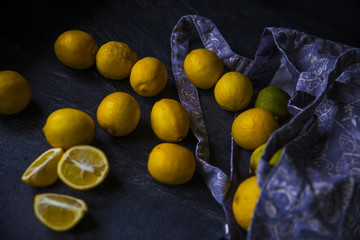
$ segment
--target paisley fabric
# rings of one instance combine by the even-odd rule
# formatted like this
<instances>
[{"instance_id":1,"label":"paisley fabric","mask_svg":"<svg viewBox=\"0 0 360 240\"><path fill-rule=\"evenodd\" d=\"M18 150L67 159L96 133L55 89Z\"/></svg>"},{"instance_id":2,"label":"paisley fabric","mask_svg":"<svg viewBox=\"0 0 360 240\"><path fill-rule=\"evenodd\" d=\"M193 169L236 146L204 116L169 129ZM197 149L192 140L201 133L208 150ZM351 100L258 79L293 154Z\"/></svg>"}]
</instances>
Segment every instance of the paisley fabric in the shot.
<instances>
[{"instance_id":1,"label":"paisley fabric","mask_svg":"<svg viewBox=\"0 0 360 240\"><path fill-rule=\"evenodd\" d=\"M189 15L181 18L174 28L171 36L172 66L180 100L190 114L192 131L198 140L195 154L203 177L215 199L223 206L227 219L227 239L360 239L360 49L316 37L296 30L270 27L264 30L254 61L243 57L233 52L212 21L202 16ZM208 162L210 154L208 136L197 89L187 80L183 67L183 61L188 53L191 35L195 29L205 47L218 55L228 71L239 71L248 76L253 83L255 96L262 88L270 85L283 87L291 96L288 105L292 118L272 135L260 161L257 174L258 183L262 190L249 231L245 232L236 223L233 216L231 206L234 193L239 183L249 176L240 166L249 160L249 152L232 143L230 164L232 169L229 175ZM268 164L272 155L281 147L285 148L278 164L274 167Z\"/></svg>"}]
</instances>

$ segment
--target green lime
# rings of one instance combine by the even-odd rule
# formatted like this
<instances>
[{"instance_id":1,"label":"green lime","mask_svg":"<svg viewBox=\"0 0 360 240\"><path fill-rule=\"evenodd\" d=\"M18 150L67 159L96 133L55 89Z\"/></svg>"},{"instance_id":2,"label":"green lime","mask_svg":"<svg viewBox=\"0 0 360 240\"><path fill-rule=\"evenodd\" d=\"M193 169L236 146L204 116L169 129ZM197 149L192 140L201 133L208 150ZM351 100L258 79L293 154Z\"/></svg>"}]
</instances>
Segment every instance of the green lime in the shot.
<instances>
[{"instance_id":1,"label":"green lime","mask_svg":"<svg viewBox=\"0 0 360 240\"><path fill-rule=\"evenodd\" d=\"M255 175L256 173L259 161L263 153L266 143L259 146L259 147L255 149L251 155L250 160L250 173L254 174ZM283 148L281 148L274 154L270 160L269 164L275 166L278 162L281 157L283 150Z\"/></svg>"},{"instance_id":2,"label":"green lime","mask_svg":"<svg viewBox=\"0 0 360 240\"><path fill-rule=\"evenodd\" d=\"M274 114L279 120L280 124L284 123L290 116L289 112L288 111L287 104L290 98L289 94L281 88L273 86L269 86L261 90L258 95L255 103L255 107L258 108L264 108L268 110Z\"/></svg>"}]
</instances>

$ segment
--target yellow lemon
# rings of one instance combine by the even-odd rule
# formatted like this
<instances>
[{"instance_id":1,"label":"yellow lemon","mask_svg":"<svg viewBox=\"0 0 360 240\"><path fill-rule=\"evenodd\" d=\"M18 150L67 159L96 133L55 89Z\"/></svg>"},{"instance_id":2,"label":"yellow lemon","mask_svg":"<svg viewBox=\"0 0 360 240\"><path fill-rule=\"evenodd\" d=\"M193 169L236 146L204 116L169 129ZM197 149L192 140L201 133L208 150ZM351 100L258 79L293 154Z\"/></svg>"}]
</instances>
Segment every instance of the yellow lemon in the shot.
<instances>
[{"instance_id":1,"label":"yellow lemon","mask_svg":"<svg viewBox=\"0 0 360 240\"><path fill-rule=\"evenodd\" d=\"M250 173L255 174L256 174L259 161L262 155L264 150L267 143L264 143L255 149L251 155L250 160ZM275 165L278 163L281 157L283 150L283 148L280 148L272 157L269 162L269 164L274 166Z\"/></svg>"},{"instance_id":2,"label":"yellow lemon","mask_svg":"<svg viewBox=\"0 0 360 240\"><path fill-rule=\"evenodd\" d=\"M162 91L165 86L167 82L167 71L165 66L162 62L155 58L151 57L146 57L136 62L131 71L130 78L130 83L133 89L140 95L146 97L151 97L156 95Z\"/></svg>"},{"instance_id":3,"label":"yellow lemon","mask_svg":"<svg viewBox=\"0 0 360 240\"><path fill-rule=\"evenodd\" d=\"M263 153L265 147L267 143L264 143L255 149L252 153L250 157L250 167L249 172L252 174L256 175L257 167L260 159Z\"/></svg>"},{"instance_id":4,"label":"yellow lemon","mask_svg":"<svg viewBox=\"0 0 360 240\"><path fill-rule=\"evenodd\" d=\"M10 115L15 114L21 111L26 108L29 103L31 99L31 88L25 78L20 74L14 71L9 70L0 71L0 114L6 115Z\"/></svg>"},{"instance_id":5,"label":"yellow lemon","mask_svg":"<svg viewBox=\"0 0 360 240\"><path fill-rule=\"evenodd\" d=\"M70 108L63 108L55 111L48 116L46 123L43 129L43 131L49 144L56 148L61 148L66 149L71 147L75 145L84 144L89 144L93 140L95 133L95 124L91 116L84 112L76 109Z\"/></svg>"},{"instance_id":6,"label":"yellow lemon","mask_svg":"<svg viewBox=\"0 0 360 240\"><path fill-rule=\"evenodd\" d=\"M236 221L244 230L248 231L252 218L255 207L261 192L260 188L258 187L257 182L256 176L252 176L243 181L238 187L235 193L233 201L232 206L233 213Z\"/></svg>"},{"instance_id":7,"label":"yellow lemon","mask_svg":"<svg viewBox=\"0 0 360 240\"><path fill-rule=\"evenodd\" d=\"M21 178L24 182L32 186L39 187L43 187L48 186L56 182L58 178L57 171L57 165L60 159L64 152L61 148L53 148L46 151L33 161L26 170Z\"/></svg>"},{"instance_id":8,"label":"yellow lemon","mask_svg":"<svg viewBox=\"0 0 360 240\"><path fill-rule=\"evenodd\" d=\"M91 35L83 31L77 30L70 30L61 34L57 39L54 45L55 54L60 61L66 66L73 69L81 70L86 69L90 67L95 64L95 57L98 50L98 44Z\"/></svg>"},{"instance_id":9,"label":"yellow lemon","mask_svg":"<svg viewBox=\"0 0 360 240\"><path fill-rule=\"evenodd\" d=\"M72 188L79 190L85 190L93 188L103 182L107 175L109 170L109 165L108 160L104 152L98 148L88 145L79 145L71 148L66 151L63 155L58 164L57 168L57 172L59 177L64 183Z\"/></svg>"},{"instance_id":10,"label":"yellow lemon","mask_svg":"<svg viewBox=\"0 0 360 240\"><path fill-rule=\"evenodd\" d=\"M262 144L266 142L271 135L279 126L279 125L273 114L267 110L262 108L253 108L240 113L233 122L232 127L231 134L235 142L241 147L248 150L253 150Z\"/></svg>"},{"instance_id":11,"label":"yellow lemon","mask_svg":"<svg viewBox=\"0 0 360 240\"><path fill-rule=\"evenodd\" d=\"M287 92L282 89L278 87L272 86L268 86L270 87L263 88L259 93L256 100L255 105L256 108L264 108L268 110L274 114L279 120L280 124L286 122L290 116L290 114L287 107L287 104L290 98L290 96Z\"/></svg>"},{"instance_id":12,"label":"yellow lemon","mask_svg":"<svg viewBox=\"0 0 360 240\"><path fill-rule=\"evenodd\" d=\"M151 126L156 136L165 141L172 142L179 142L183 140L187 135L189 130L190 124L190 119L188 114L185 108L181 104L181 103L173 99L165 98L161 100L156 102L152 108L150 116Z\"/></svg>"},{"instance_id":13,"label":"yellow lemon","mask_svg":"<svg viewBox=\"0 0 360 240\"><path fill-rule=\"evenodd\" d=\"M96 65L99 72L105 77L114 80L120 80L129 77L132 68L135 63L138 59L137 55L126 43L114 41L111 41L101 46L96 55Z\"/></svg>"},{"instance_id":14,"label":"yellow lemon","mask_svg":"<svg viewBox=\"0 0 360 240\"><path fill-rule=\"evenodd\" d=\"M49 228L56 231L66 231L72 228L82 219L84 215L87 210L87 205L83 200L66 195L61 194L49 193L44 193L35 195L34 202L34 212L37 219L43 224Z\"/></svg>"},{"instance_id":15,"label":"yellow lemon","mask_svg":"<svg viewBox=\"0 0 360 240\"><path fill-rule=\"evenodd\" d=\"M116 92L110 94L103 99L99 106L97 110L97 120L101 128L105 131L112 135L117 136L124 136L129 134L134 131L138 124L140 120L140 115L141 113L139 105L135 98L129 94L124 92Z\"/></svg>"},{"instance_id":16,"label":"yellow lemon","mask_svg":"<svg viewBox=\"0 0 360 240\"><path fill-rule=\"evenodd\" d=\"M195 172L196 164L194 156L192 152L186 148L177 144L171 143L161 143L153 148L153 149L149 155L148 162L148 170L151 176L158 181L163 183L168 184L174 185L183 184L189 181L193 176Z\"/></svg>"},{"instance_id":17,"label":"yellow lemon","mask_svg":"<svg viewBox=\"0 0 360 240\"><path fill-rule=\"evenodd\" d=\"M204 48L199 48L201 49L196 49L191 51L186 57L184 61L184 70L187 77L189 81L199 88L204 89L208 89L214 86L224 72L224 67L222 62L216 54L211 51Z\"/></svg>"},{"instance_id":18,"label":"yellow lemon","mask_svg":"<svg viewBox=\"0 0 360 240\"><path fill-rule=\"evenodd\" d=\"M223 75L216 84L214 89L214 93L215 99L219 106L225 110L234 112L246 108L250 102L252 98L253 91L253 87L251 81L244 75L238 72L228 72Z\"/></svg>"}]
</instances>

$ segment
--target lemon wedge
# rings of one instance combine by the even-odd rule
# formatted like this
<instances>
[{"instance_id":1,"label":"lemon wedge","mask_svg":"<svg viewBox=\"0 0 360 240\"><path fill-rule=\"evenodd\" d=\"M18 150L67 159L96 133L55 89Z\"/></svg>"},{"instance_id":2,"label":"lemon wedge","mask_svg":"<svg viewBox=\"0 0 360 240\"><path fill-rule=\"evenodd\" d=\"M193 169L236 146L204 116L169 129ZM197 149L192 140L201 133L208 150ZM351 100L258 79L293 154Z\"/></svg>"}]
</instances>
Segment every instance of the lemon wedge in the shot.
<instances>
[{"instance_id":1,"label":"lemon wedge","mask_svg":"<svg viewBox=\"0 0 360 240\"><path fill-rule=\"evenodd\" d=\"M69 148L63 155L58 164L57 171L59 178L67 185L75 189L80 190L86 190L94 187L100 184L106 177L108 173L109 169L109 165L108 160L104 152L100 149L93 146L87 145L80 145Z\"/></svg>"},{"instance_id":2,"label":"lemon wedge","mask_svg":"<svg viewBox=\"0 0 360 240\"><path fill-rule=\"evenodd\" d=\"M64 152L61 148L51 148L42 154L36 159L31 163L24 173L21 178L24 182L32 186L39 187L43 187L48 186L54 183L58 179L57 170L57 165L60 159Z\"/></svg>"},{"instance_id":3,"label":"lemon wedge","mask_svg":"<svg viewBox=\"0 0 360 240\"><path fill-rule=\"evenodd\" d=\"M41 194L37 194L34 199L34 209L35 215L39 220L43 224L49 228L56 231L65 231L70 229L73 227L83 218L84 214L87 210L87 205L83 200L69 196L61 194L49 193L45 193Z\"/></svg>"}]
</instances>

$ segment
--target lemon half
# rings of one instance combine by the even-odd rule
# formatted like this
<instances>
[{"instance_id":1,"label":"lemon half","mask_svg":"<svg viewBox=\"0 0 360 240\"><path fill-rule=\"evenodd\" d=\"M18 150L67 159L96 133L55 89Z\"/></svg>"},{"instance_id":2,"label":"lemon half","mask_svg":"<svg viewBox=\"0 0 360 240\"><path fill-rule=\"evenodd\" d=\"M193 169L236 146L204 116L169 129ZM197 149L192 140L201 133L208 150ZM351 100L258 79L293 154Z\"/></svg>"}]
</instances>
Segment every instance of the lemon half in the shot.
<instances>
[{"instance_id":1,"label":"lemon half","mask_svg":"<svg viewBox=\"0 0 360 240\"><path fill-rule=\"evenodd\" d=\"M79 190L85 190L93 188L100 184L106 177L109 171L109 165L108 160L104 152L98 148L88 145L78 145L80 146L75 146L67 150L63 155L61 159L58 164L57 171L59 177L64 183L72 188Z\"/></svg>"}]
</instances>

